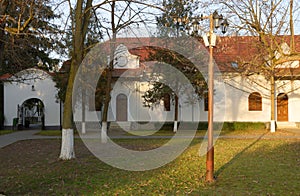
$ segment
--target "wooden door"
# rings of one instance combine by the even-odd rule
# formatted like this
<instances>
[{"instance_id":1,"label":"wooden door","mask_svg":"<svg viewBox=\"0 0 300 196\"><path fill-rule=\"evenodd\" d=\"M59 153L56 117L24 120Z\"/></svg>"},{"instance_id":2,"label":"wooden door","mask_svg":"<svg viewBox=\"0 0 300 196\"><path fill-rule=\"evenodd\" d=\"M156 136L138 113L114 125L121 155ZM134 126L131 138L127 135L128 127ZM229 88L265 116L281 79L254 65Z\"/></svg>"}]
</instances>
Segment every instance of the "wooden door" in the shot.
<instances>
[{"instance_id":1,"label":"wooden door","mask_svg":"<svg viewBox=\"0 0 300 196\"><path fill-rule=\"evenodd\" d=\"M277 100L277 120L280 121L288 121L288 96L285 94L282 93L278 95Z\"/></svg>"},{"instance_id":2,"label":"wooden door","mask_svg":"<svg viewBox=\"0 0 300 196\"><path fill-rule=\"evenodd\" d=\"M127 113L128 109L127 104L127 96L123 94L119 94L116 99L116 120L119 121L127 121Z\"/></svg>"}]
</instances>

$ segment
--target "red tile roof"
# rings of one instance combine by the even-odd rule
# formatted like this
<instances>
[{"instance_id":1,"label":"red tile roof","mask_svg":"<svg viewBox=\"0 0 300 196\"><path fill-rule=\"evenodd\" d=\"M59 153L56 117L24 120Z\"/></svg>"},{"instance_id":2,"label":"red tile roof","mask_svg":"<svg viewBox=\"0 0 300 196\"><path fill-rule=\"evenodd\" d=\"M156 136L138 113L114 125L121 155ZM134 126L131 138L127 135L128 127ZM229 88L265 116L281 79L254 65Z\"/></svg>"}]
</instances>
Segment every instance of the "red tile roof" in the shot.
<instances>
[{"instance_id":1,"label":"red tile roof","mask_svg":"<svg viewBox=\"0 0 300 196\"><path fill-rule=\"evenodd\" d=\"M4 74L0 76L0 80L6 80L11 77L12 77L12 75L8 73L7 73L5 74Z\"/></svg>"},{"instance_id":2,"label":"red tile roof","mask_svg":"<svg viewBox=\"0 0 300 196\"><path fill-rule=\"evenodd\" d=\"M224 72L231 71L236 71L232 67L231 62L239 62L241 59L245 61L249 61L253 58L254 54L258 54L265 51L257 47L259 41L259 37L249 36L230 36L226 37L218 37L217 44L213 51L213 55L214 59L220 70ZM140 38L118 38L116 42L116 47L120 44L126 45L130 53L139 56L141 64L148 59L151 52L153 52L153 48L149 47L155 43L161 44L161 39L157 38L144 37ZM295 47L297 52L300 52L300 34L295 37ZM281 43L286 42L289 46L290 40L290 36L281 36L277 38ZM113 76L117 77L123 74L128 69L116 69L113 74ZM131 70L127 73L132 76L139 74L144 67L135 70ZM109 42L105 42L103 46L101 46L101 50L109 51ZM71 61L66 61L60 71L66 71ZM4 75L0 76L0 80L6 79L12 76L9 73ZM199 42L204 46L202 38L198 38ZM294 69L294 72L300 73L300 67L298 71ZM207 51L209 49L206 47Z\"/></svg>"},{"instance_id":3,"label":"red tile roof","mask_svg":"<svg viewBox=\"0 0 300 196\"><path fill-rule=\"evenodd\" d=\"M9 81L10 81L9 79L15 75L8 73L6 73L2 75L1 74L0 79L2 81L6 81L4 80ZM40 70L45 72L51 76L53 77L55 74L54 72L50 72L43 69L37 68L38 67L34 67L32 68L28 68L28 70L31 69L35 69ZM18 72L17 74L21 72L23 71Z\"/></svg>"},{"instance_id":4,"label":"red tile roof","mask_svg":"<svg viewBox=\"0 0 300 196\"><path fill-rule=\"evenodd\" d=\"M216 63L220 70L224 72L236 71L232 67L231 63L235 62L237 63L242 61L246 62L248 61L252 61L255 56L257 57L256 61L262 61L263 55L259 55L264 52L267 56L266 50L261 48L259 41L259 37L249 36L229 36L227 37L219 37L213 51L213 56ZM146 46L144 47L133 48L134 44L129 44L129 49L131 46L130 53L139 56L142 62L146 60L149 56L150 52L154 52L151 48L147 47L147 43L153 42L153 38L137 38L137 42L141 42ZM290 41L290 36L281 36L277 38L277 42L281 44L285 42L289 45ZM296 52L300 52L300 34L295 37L295 48ZM120 38L118 42L123 43L132 43L134 38L127 39ZM204 46L202 38L198 38L199 42ZM206 47L207 51L209 49ZM300 73L300 67L299 70Z\"/></svg>"},{"instance_id":5,"label":"red tile roof","mask_svg":"<svg viewBox=\"0 0 300 196\"><path fill-rule=\"evenodd\" d=\"M220 69L224 71L228 71L231 66L231 62L237 62L241 61L248 62L253 61L254 57L258 64L263 58L268 55L267 50L261 47L261 43L259 43L259 37L249 36L232 36L230 37L220 37L218 41L217 45L214 50L214 59L218 65ZM290 36L278 36L276 42L280 45L284 43L290 44ZM300 53L300 36L295 36L295 51Z\"/></svg>"}]
</instances>

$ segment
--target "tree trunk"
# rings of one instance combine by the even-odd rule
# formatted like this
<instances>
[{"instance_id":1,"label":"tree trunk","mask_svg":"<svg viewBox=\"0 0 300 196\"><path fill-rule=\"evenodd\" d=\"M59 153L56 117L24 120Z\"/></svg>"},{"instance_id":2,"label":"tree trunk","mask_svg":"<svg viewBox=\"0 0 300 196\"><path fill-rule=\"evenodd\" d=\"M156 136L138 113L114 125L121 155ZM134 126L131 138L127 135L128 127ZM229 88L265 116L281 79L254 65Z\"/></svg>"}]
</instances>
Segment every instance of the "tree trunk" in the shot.
<instances>
[{"instance_id":1,"label":"tree trunk","mask_svg":"<svg viewBox=\"0 0 300 196\"><path fill-rule=\"evenodd\" d=\"M79 66L83 59L84 55L84 41L86 37L89 21L90 23L92 0L87 0L86 2L83 0L77 0L76 4L75 15L75 21L72 21L73 32L72 42L73 48L71 64L68 82L67 87L65 100L64 105L63 119L62 132L62 144L61 148L60 159L67 160L75 158L74 145L73 119L72 100L72 94L75 76ZM85 2L85 7L83 6Z\"/></svg>"},{"instance_id":2,"label":"tree trunk","mask_svg":"<svg viewBox=\"0 0 300 196\"><path fill-rule=\"evenodd\" d=\"M76 75L77 67L76 63L73 59L72 61L69 76L64 105L63 117L62 134L62 141L60 157L59 158L63 160L68 160L74 158L75 158L74 145L73 125L72 104L72 93L75 75Z\"/></svg>"},{"instance_id":3,"label":"tree trunk","mask_svg":"<svg viewBox=\"0 0 300 196\"><path fill-rule=\"evenodd\" d=\"M274 75L271 76L271 82L270 80L271 84L270 83L271 87L271 96L270 94L271 100L271 115L270 130L271 132L275 132L276 130L275 114L275 82Z\"/></svg>"},{"instance_id":4,"label":"tree trunk","mask_svg":"<svg viewBox=\"0 0 300 196\"><path fill-rule=\"evenodd\" d=\"M293 0L290 0L290 25L291 41L290 45L291 51L291 53L294 53L295 51L295 38L294 34L295 36L294 29L293 14Z\"/></svg>"},{"instance_id":5,"label":"tree trunk","mask_svg":"<svg viewBox=\"0 0 300 196\"><path fill-rule=\"evenodd\" d=\"M179 111L178 113L179 107L178 97L179 96L175 95L175 106L174 119L174 123L173 132L177 132L178 128L178 115Z\"/></svg>"},{"instance_id":6,"label":"tree trunk","mask_svg":"<svg viewBox=\"0 0 300 196\"><path fill-rule=\"evenodd\" d=\"M86 124L85 120L86 116L85 118L86 114L85 116L86 104L86 92L84 88L82 90L82 131L81 129L82 134L85 134L86 132Z\"/></svg>"},{"instance_id":7,"label":"tree trunk","mask_svg":"<svg viewBox=\"0 0 300 196\"><path fill-rule=\"evenodd\" d=\"M101 141L105 143L107 140L107 135L108 125L107 127L108 113L109 105L111 98L110 94L111 92L112 76L112 72L114 68L113 66L114 64L114 54L116 46L116 30L117 32L115 25L115 1L112 1L111 8L111 17L112 33L113 33L111 42L110 43L110 59L107 75L107 84L106 88L105 95L104 107L102 115L101 137Z\"/></svg>"},{"instance_id":8,"label":"tree trunk","mask_svg":"<svg viewBox=\"0 0 300 196\"><path fill-rule=\"evenodd\" d=\"M107 73L107 82L106 86L105 95L104 106L102 115L101 132L101 142L106 143L107 139L107 133L108 125L107 127L108 113L109 105L111 98L110 94L111 90L112 72L112 68L111 68L113 65L112 60L111 61L109 67L109 69ZM111 59L113 58L111 54Z\"/></svg>"},{"instance_id":9,"label":"tree trunk","mask_svg":"<svg viewBox=\"0 0 300 196\"><path fill-rule=\"evenodd\" d=\"M62 129L62 141L61 150L60 159L64 160L68 160L74 158L75 158L74 147L74 136L73 129Z\"/></svg>"}]
</instances>

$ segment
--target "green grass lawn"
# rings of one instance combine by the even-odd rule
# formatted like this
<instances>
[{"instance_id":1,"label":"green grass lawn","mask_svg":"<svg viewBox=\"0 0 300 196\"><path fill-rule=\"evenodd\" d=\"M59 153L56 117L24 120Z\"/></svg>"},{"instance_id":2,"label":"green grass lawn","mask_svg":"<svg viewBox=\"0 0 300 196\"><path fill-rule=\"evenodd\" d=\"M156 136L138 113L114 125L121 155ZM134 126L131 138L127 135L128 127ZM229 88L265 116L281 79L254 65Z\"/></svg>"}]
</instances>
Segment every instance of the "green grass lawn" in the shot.
<instances>
[{"instance_id":1,"label":"green grass lawn","mask_svg":"<svg viewBox=\"0 0 300 196\"><path fill-rule=\"evenodd\" d=\"M226 130L218 131L214 131L214 135L227 136L237 135L240 136L250 136L248 135L254 136L258 136L267 133L269 133L269 131L264 129L260 129L256 130L238 130L230 131ZM37 133L36 134L36 135L49 136L61 136L61 130L43 130ZM149 135L154 136L173 136L175 133L171 130L160 130L152 134L151 130L150 132L149 130ZM134 135L141 136L148 135L146 131L133 131L127 132L123 131L118 133L120 135L130 136ZM198 136L205 136L207 132L207 130L198 130L195 135ZM287 134L286 133L281 131L282 130L278 130L277 129L276 134L277 135ZM2 132L6 134L13 132L10 130L6 130ZM78 132L75 131L75 135L79 135ZM293 134L294 133L288 133L289 135L293 135ZM108 131L108 135L110 135L110 131ZM299 135L300 131L298 134L294 134L294 135ZM1 129L0 131L0 136L1 134Z\"/></svg>"},{"instance_id":2,"label":"green grass lawn","mask_svg":"<svg viewBox=\"0 0 300 196\"><path fill-rule=\"evenodd\" d=\"M37 133L36 134L36 135L47 136L60 136L62 135L62 131L60 130L42 130ZM78 135L77 131L74 131L74 134L77 135Z\"/></svg>"},{"instance_id":3,"label":"green grass lawn","mask_svg":"<svg viewBox=\"0 0 300 196\"><path fill-rule=\"evenodd\" d=\"M22 141L0 149L0 192L9 195L22 195L26 194L33 195L185 195L189 194L194 195L298 195L300 191L300 140L294 139L218 139L215 148L215 173L217 180L212 184L205 184L205 157L197 156L201 140L196 138L191 145L182 155L172 162L158 169L149 171L137 172L126 171L114 168L100 161L89 152L80 139L76 139L75 146L76 159L69 161L62 161L58 160L60 149L60 139L52 140L36 140ZM129 140L118 139L117 142L121 145L138 149L142 146L149 149L160 145L168 141L163 139L151 139L143 140L139 139Z\"/></svg>"},{"instance_id":4,"label":"green grass lawn","mask_svg":"<svg viewBox=\"0 0 300 196\"><path fill-rule=\"evenodd\" d=\"M13 130L0 130L0 135L8 134L13 132Z\"/></svg>"},{"instance_id":5,"label":"green grass lawn","mask_svg":"<svg viewBox=\"0 0 300 196\"><path fill-rule=\"evenodd\" d=\"M47 136L61 136L62 135L61 130L43 130L37 133L36 134L36 135Z\"/></svg>"},{"instance_id":6,"label":"green grass lawn","mask_svg":"<svg viewBox=\"0 0 300 196\"><path fill-rule=\"evenodd\" d=\"M264 129L261 129L257 130L240 130L230 131L226 130L218 131L214 131L214 134L217 135L238 135L242 136L249 135L260 135L266 133L270 132L269 131ZM158 136L173 136L175 133L171 130L160 130L151 135ZM148 132L146 131L130 131L130 133L127 133L126 131L125 135L142 135ZM205 136L207 132L207 130L197 130L196 135L197 136ZM183 131L184 133L184 130Z\"/></svg>"}]
</instances>

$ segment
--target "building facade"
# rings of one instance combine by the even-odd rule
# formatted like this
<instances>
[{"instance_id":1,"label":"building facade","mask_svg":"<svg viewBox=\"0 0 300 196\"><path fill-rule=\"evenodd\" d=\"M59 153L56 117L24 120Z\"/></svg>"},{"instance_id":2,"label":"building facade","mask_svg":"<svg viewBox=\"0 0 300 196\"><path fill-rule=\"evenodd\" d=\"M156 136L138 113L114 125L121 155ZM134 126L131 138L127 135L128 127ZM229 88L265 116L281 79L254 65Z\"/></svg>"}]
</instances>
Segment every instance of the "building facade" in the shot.
<instances>
[{"instance_id":1,"label":"building facade","mask_svg":"<svg viewBox=\"0 0 300 196\"><path fill-rule=\"evenodd\" d=\"M215 65L220 70L215 74L214 81L215 86L214 93L214 121L221 122L270 122L271 116L271 86L270 79L262 73L256 72L246 75L237 72L241 58L248 58L247 54L251 51L248 47L252 41L253 37L222 37L214 52ZM138 50L131 46L127 46L125 41L120 39L117 46L113 73L114 81L112 87L108 118L108 122L119 122L125 126L132 128L138 123L145 124L152 122L174 122L175 106L171 96L150 107L146 107L143 99L144 93L153 87L147 78L152 74L151 64L147 63L147 53L146 49ZM60 103L57 99L57 90L50 74L38 69L30 69L16 74L28 79L18 82L4 82L4 114L5 118L4 125L9 128L15 125L14 119L18 119L17 124L28 127L38 124L46 128L59 128L62 120L62 108ZM300 122L300 81L298 75L299 61L294 61L289 64L280 66L277 69L288 69L290 74L283 74L276 78L274 95L275 121L297 127ZM178 112L178 121L193 122L207 122L207 96L191 101L188 93L181 93L179 97ZM84 122L92 124L101 122L103 107L95 107L97 100L93 100L83 107L75 107L74 120L78 122ZM288 53L289 49L288 44L282 43L282 50ZM149 38L141 41L146 45ZM203 73L207 81L207 73ZM86 100L92 100L88 96ZM207 68L206 64L202 66Z\"/></svg>"},{"instance_id":2,"label":"building facade","mask_svg":"<svg viewBox=\"0 0 300 196\"><path fill-rule=\"evenodd\" d=\"M61 105L59 101L56 96L57 94L57 90L54 82L51 75L47 72L36 68L32 68L30 69L24 70L18 73L14 76L7 77L4 81L4 126L8 128L25 128L58 129L60 128L61 120Z\"/></svg>"}]
</instances>

